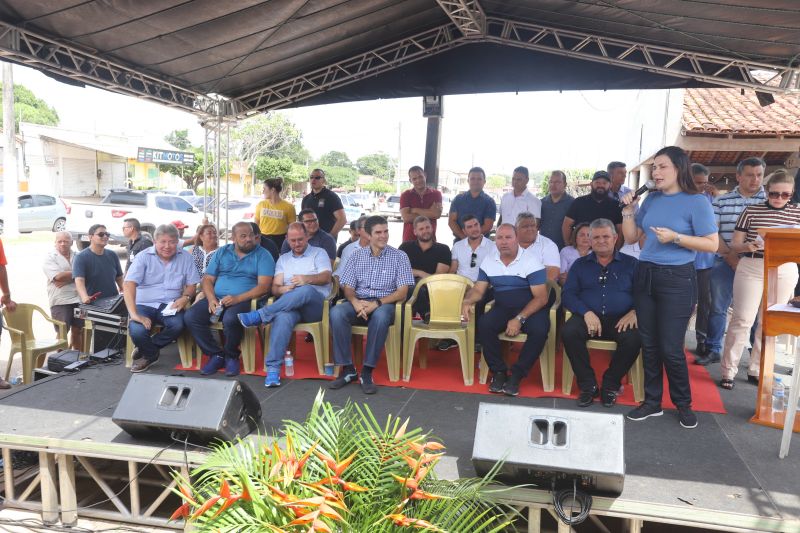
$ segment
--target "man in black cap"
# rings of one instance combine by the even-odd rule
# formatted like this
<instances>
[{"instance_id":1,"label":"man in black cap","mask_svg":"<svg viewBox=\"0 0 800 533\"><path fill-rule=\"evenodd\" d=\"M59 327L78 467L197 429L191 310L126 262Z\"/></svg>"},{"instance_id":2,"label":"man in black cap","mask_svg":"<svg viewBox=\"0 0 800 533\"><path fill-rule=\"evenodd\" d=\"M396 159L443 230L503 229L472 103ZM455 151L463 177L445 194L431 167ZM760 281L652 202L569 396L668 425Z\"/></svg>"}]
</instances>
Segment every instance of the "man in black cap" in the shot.
<instances>
[{"instance_id":1,"label":"man in black cap","mask_svg":"<svg viewBox=\"0 0 800 533\"><path fill-rule=\"evenodd\" d=\"M609 196L611 180L607 171L598 171L593 174L591 185L591 193L577 198L571 204L562 224L562 231L564 242L569 242L574 226L583 222L590 224L597 219L604 218L612 221L616 228L617 234L621 234L622 213L618 202ZM617 248L621 245L623 239L618 239Z\"/></svg>"}]
</instances>

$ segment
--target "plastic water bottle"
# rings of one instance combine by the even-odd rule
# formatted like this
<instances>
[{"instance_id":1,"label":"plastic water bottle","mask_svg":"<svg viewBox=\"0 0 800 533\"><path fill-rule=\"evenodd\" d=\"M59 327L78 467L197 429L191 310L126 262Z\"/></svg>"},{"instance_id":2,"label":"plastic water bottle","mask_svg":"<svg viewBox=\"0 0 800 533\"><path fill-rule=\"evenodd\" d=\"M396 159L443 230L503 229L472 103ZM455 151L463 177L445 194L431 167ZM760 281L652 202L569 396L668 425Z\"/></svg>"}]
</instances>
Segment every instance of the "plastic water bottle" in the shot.
<instances>
[{"instance_id":1,"label":"plastic water bottle","mask_svg":"<svg viewBox=\"0 0 800 533\"><path fill-rule=\"evenodd\" d=\"M284 358L285 376L290 377L294 375L294 360L291 351L287 350Z\"/></svg>"},{"instance_id":2,"label":"plastic water bottle","mask_svg":"<svg viewBox=\"0 0 800 533\"><path fill-rule=\"evenodd\" d=\"M8 382L12 385L19 385L23 383L23 379L22 375L18 375L14 377Z\"/></svg>"},{"instance_id":3,"label":"plastic water bottle","mask_svg":"<svg viewBox=\"0 0 800 533\"><path fill-rule=\"evenodd\" d=\"M214 324L219 322L219 321L224 310L224 306L220 304L219 304L210 318L210 323Z\"/></svg>"},{"instance_id":4,"label":"plastic water bottle","mask_svg":"<svg viewBox=\"0 0 800 533\"><path fill-rule=\"evenodd\" d=\"M772 393L772 408L773 412L781 412L785 411L786 406L784 402L785 394L785 388L780 377L776 377L774 381Z\"/></svg>"}]
</instances>

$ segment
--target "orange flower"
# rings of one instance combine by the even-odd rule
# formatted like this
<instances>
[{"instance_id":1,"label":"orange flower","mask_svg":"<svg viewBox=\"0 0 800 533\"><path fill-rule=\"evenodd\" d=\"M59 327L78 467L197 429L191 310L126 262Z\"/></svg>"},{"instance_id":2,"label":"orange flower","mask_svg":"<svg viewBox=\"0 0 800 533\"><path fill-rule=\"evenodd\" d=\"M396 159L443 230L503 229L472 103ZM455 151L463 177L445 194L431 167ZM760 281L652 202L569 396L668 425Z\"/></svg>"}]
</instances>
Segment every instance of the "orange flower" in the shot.
<instances>
[{"instance_id":1,"label":"orange flower","mask_svg":"<svg viewBox=\"0 0 800 533\"><path fill-rule=\"evenodd\" d=\"M390 514L385 517L392 520L395 525L403 527L414 527L436 532L443 532L443 530L424 520L408 517L402 514Z\"/></svg>"},{"instance_id":2,"label":"orange flower","mask_svg":"<svg viewBox=\"0 0 800 533\"><path fill-rule=\"evenodd\" d=\"M188 518L190 514L190 504L198 505L196 501L192 498L191 494L185 486L181 485L179 489L185 502L170 516L169 521L175 520L179 518Z\"/></svg>"}]
</instances>

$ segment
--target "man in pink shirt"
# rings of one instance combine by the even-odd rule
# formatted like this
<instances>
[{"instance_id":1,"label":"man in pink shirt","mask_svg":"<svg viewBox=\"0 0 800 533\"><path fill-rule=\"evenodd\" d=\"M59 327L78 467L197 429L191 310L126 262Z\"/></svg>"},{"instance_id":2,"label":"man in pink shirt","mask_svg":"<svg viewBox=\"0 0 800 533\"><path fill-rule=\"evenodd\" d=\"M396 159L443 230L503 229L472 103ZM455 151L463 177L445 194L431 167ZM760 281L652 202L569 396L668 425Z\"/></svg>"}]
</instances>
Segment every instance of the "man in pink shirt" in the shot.
<instances>
[{"instance_id":1,"label":"man in pink shirt","mask_svg":"<svg viewBox=\"0 0 800 533\"><path fill-rule=\"evenodd\" d=\"M433 238L436 239L436 222L442 212L442 196L440 191L427 187L425 171L419 166L412 166L408 172L412 188L403 192L400 197L400 213L404 224L402 241L412 241L416 239L414 232L413 223L418 216L424 216L430 219L433 231Z\"/></svg>"}]
</instances>

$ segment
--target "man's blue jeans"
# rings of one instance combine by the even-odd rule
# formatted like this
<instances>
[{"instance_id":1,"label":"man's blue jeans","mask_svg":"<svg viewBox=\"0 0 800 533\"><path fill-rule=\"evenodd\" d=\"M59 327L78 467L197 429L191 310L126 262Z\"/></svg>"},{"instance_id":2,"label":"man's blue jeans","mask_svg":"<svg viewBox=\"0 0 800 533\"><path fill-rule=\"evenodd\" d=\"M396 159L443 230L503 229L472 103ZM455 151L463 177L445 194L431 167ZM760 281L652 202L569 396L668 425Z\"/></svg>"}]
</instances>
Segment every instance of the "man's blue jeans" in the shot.
<instances>
[{"instance_id":1,"label":"man's blue jeans","mask_svg":"<svg viewBox=\"0 0 800 533\"><path fill-rule=\"evenodd\" d=\"M238 319L237 314L250 311L251 301L247 300L225 308L221 320L223 325L224 347L220 346L210 328L210 318L211 314L208 309L208 303L207 299L202 299L191 307L185 314L185 323L203 353L209 356L221 355L227 358L238 359L240 355L240 346L244 333L244 329Z\"/></svg>"},{"instance_id":2,"label":"man's blue jeans","mask_svg":"<svg viewBox=\"0 0 800 533\"><path fill-rule=\"evenodd\" d=\"M358 317L351 303L347 301L333 307L330 313L330 322L334 344L334 360L336 365L352 365L351 337L353 325L364 325L364 320ZM370 316L366 323L368 328L364 366L373 368L377 366L381 351L384 347L388 334L388 329L394 323L395 309L395 304L380 305Z\"/></svg>"},{"instance_id":3,"label":"man's blue jeans","mask_svg":"<svg viewBox=\"0 0 800 533\"><path fill-rule=\"evenodd\" d=\"M269 348L266 360L267 371L279 370L282 362L283 355L289 344L294 327L298 323L317 322L321 321L324 298L320 292L311 285L305 285L296 288L284 294L271 305L260 308L258 311L263 323L271 323L269 342Z\"/></svg>"},{"instance_id":4,"label":"man's blue jeans","mask_svg":"<svg viewBox=\"0 0 800 533\"><path fill-rule=\"evenodd\" d=\"M150 319L153 325L162 325L162 330L151 337L150 332L140 322L130 321L128 327L128 334L139 351L139 355L151 361L158 359L159 350L177 339L184 328L184 312L181 311L172 316L164 316L160 313L168 304L163 304L157 308L140 305L136 305L137 314Z\"/></svg>"}]
</instances>

